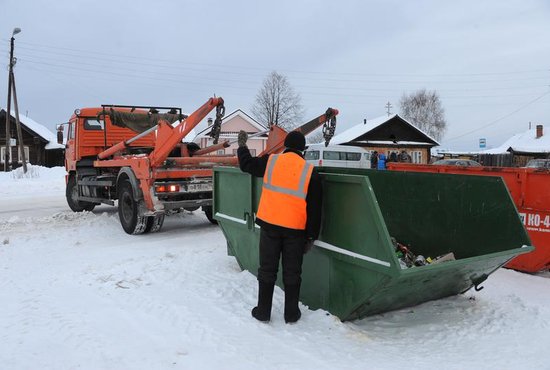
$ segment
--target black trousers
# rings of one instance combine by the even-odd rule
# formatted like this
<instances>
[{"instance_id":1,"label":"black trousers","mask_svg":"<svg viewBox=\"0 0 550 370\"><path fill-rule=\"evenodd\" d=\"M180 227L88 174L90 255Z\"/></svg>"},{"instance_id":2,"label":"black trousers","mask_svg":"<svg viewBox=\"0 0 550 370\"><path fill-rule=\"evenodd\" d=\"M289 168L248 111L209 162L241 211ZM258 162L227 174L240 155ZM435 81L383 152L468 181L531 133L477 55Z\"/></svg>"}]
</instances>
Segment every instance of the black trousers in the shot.
<instances>
[{"instance_id":1,"label":"black trousers","mask_svg":"<svg viewBox=\"0 0 550 370\"><path fill-rule=\"evenodd\" d=\"M283 282L285 286L296 285L300 285L305 241L305 235L290 234L282 230L278 230L264 229L262 226L260 234L260 266L258 270L258 281L266 283L273 284L276 282L280 257L282 258Z\"/></svg>"}]
</instances>

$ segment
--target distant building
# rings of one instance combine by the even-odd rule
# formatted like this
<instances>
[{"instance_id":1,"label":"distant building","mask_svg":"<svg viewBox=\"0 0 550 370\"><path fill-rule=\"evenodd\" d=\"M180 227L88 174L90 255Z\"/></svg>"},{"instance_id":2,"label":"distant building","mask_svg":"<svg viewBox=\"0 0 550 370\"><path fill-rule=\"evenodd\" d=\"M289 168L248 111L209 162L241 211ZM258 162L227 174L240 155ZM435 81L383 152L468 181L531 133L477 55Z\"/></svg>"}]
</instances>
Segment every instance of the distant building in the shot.
<instances>
[{"instance_id":1,"label":"distant building","mask_svg":"<svg viewBox=\"0 0 550 370\"><path fill-rule=\"evenodd\" d=\"M64 165L64 145L58 144L56 137L51 131L44 126L25 116L21 115L20 117L25 157L30 164L45 166L49 167L60 166ZM22 154L19 149L15 114L13 110L9 116L10 122L10 138L15 145L12 144L8 159L12 169L22 166ZM6 158L6 110L0 108L0 171L4 171L4 162Z\"/></svg>"},{"instance_id":2,"label":"distant building","mask_svg":"<svg viewBox=\"0 0 550 370\"><path fill-rule=\"evenodd\" d=\"M219 143L224 140L235 141L232 145L224 149L220 149L212 155L236 155L238 145L236 141L239 131L243 130L247 132L249 136L268 129L240 109L238 109L226 116L222 120L221 130L219 138ZM255 156L262 152L266 147L267 135L265 134L257 137L253 137L248 139L247 145L252 155ZM209 135L211 131L211 121L209 118L208 127L197 134L193 140L196 143L202 148L213 145L213 140Z\"/></svg>"},{"instance_id":3,"label":"distant building","mask_svg":"<svg viewBox=\"0 0 550 370\"><path fill-rule=\"evenodd\" d=\"M502 166L504 162L504 166L520 167L525 166L528 161L532 159L543 158L550 158L550 135L544 135L544 128L541 123L540 125L536 125L535 129L529 129L525 132L514 135L497 148L490 149L479 152L479 161L485 165Z\"/></svg>"},{"instance_id":4,"label":"distant building","mask_svg":"<svg viewBox=\"0 0 550 370\"><path fill-rule=\"evenodd\" d=\"M437 141L421 130L397 114L393 114L388 116L384 116L370 120L364 120L363 124L358 124L343 132L333 137L329 144L349 145L362 147L369 152L375 151L385 154L388 159L392 157L392 153L396 153L397 157L404 150L411 158L413 163L418 163L427 164L430 160L430 151L432 147L440 145Z\"/></svg>"}]
</instances>

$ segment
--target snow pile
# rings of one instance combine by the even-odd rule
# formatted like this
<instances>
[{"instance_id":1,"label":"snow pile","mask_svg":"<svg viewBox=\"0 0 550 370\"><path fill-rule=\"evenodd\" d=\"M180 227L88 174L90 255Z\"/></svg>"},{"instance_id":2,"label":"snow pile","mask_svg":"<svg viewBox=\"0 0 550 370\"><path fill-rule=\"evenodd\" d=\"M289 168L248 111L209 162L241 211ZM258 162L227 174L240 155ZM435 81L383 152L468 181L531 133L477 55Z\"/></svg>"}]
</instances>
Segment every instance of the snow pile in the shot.
<instances>
[{"instance_id":1,"label":"snow pile","mask_svg":"<svg viewBox=\"0 0 550 370\"><path fill-rule=\"evenodd\" d=\"M65 182L64 177L66 172L64 167L58 167L50 168L28 164L27 167L27 173L24 173L22 166L10 172L0 172L0 196L4 195L28 197L30 192L39 192L43 194L48 193L55 193L64 192L65 186Z\"/></svg>"},{"instance_id":2,"label":"snow pile","mask_svg":"<svg viewBox=\"0 0 550 370\"><path fill-rule=\"evenodd\" d=\"M227 256L226 242L219 228L209 223L201 211L168 217L160 233L134 236L122 232L115 207L97 207L94 212L72 213L65 203L62 185L48 196L41 195L41 189L53 183L63 184L64 172L57 169L41 169L39 178L22 179L0 176L0 337L0 369L350 369L540 369L549 368L550 360L547 341L550 324L550 275L536 276L500 269L484 283L484 289L345 324L323 310L311 311L302 305L302 319L295 325L285 325L283 318L284 293L276 287L271 323L265 325L253 319L249 314L256 301L257 281L251 273L241 271L234 258ZM28 188L27 200L11 203L10 199L19 194L21 185Z\"/></svg>"}]
</instances>

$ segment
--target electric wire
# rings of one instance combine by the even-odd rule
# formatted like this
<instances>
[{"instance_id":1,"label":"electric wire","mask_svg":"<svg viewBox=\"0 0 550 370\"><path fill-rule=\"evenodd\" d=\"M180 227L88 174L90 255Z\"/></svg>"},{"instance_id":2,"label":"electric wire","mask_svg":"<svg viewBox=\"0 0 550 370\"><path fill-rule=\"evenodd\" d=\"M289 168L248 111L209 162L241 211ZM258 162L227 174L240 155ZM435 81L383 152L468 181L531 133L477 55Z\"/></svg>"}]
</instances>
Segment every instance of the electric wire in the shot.
<instances>
[{"instance_id":1,"label":"electric wire","mask_svg":"<svg viewBox=\"0 0 550 370\"><path fill-rule=\"evenodd\" d=\"M491 126L503 120L504 119L509 117L527 107L539 100L550 93L550 91L548 91L543 94L521 106L513 111L505 115L486 124L475 129L454 137L445 140L446 142L455 140L479 131Z\"/></svg>"}]
</instances>

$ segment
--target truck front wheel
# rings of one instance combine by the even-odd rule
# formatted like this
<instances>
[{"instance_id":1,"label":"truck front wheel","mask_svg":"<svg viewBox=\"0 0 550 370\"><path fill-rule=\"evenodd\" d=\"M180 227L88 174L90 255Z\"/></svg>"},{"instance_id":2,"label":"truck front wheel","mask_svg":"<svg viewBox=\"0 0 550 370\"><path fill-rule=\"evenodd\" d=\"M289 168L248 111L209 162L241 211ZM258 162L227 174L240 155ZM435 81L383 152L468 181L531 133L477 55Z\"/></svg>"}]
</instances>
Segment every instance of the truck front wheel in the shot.
<instances>
[{"instance_id":1,"label":"truck front wheel","mask_svg":"<svg viewBox=\"0 0 550 370\"><path fill-rule=\"evenodd\" d=\"M76 181L76 175L71 175L68 180L66 191L66 196L67 202L72 211L77 212L87 211L91 211L95 208L95 204L78 200L78 189Z\"/></svg>"},{"instance_id":2,"label":"truck front wheel","mask_svg":"<svg viewBox=\"0 0 550 370\"><path fill-rule=\"evenodd\" d=\"M139 214L139 203L135 200L133 192L132 185L129 180L123 180L119 186L118 195L118 211L121 224L125 232L129 234L140 234L144 233L147 227L147 221L148 217Z\"/></svg>"}]
</instances>

